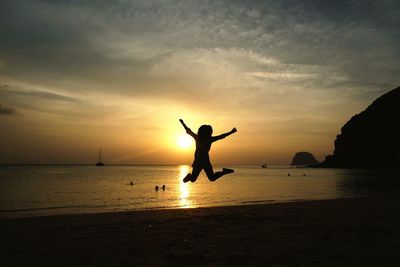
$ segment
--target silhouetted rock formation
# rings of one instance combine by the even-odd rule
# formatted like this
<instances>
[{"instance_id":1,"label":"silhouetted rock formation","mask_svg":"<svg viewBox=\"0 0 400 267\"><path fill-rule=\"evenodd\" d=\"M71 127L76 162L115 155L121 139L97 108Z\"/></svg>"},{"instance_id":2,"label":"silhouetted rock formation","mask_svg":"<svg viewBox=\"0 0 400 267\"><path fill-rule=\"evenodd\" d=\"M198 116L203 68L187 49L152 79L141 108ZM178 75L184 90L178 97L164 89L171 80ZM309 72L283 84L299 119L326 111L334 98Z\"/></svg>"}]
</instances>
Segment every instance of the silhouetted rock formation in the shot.
<instances>
[{"instance_id":1,"label":"silhouetted rock formation","mask_svg":"<svg viewBox=\"0 0 400 267\"><path fill-rule=\"evenodd\" d=\"M319 165L323 167L363 168L400 168L400 86L381 96L377 99L364 111L354 116L342 127L341 133L336 137L334 154L327 156L324 162Z\"/></svg>"},{"instance_id":2,"label":"silhouetted rock formation","mask_svg":"<svg viewBox=\"0 0 400 267\"><path fill-rule=\"evenodd\" d=\"M317 166L319 163L315 158L312 153L308 152L297 152L293 158L291 164L292 165L300 165L313 166Z\"/></svg>"}]
</instances>

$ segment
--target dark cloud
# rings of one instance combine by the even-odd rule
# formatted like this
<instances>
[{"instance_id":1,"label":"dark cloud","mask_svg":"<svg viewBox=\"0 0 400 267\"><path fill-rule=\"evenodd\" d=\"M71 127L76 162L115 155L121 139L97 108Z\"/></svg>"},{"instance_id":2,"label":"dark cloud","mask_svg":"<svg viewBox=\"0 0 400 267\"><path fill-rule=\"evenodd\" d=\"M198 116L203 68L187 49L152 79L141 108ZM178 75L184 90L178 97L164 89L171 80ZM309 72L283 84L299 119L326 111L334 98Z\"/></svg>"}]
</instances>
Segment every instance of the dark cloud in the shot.
<instances>
[{"instance_id":1,"label":"dark cloud","mask_svg":"<svg viewBox=\"0 0 400 267\"><path fill-rule=\"evenodd\" d=\"M5 102L5 104L13 106L23 110L37 111L43 113L63 116L63 117L67 116L80 117L82 110L81 106L89 106L79 98L74 96L70 96L54 91L48 91L36 89L28 89L23 87L5 84L0 84L0 99Z\"/></svg>"},{"instance_id":2,"label":"dark cloud","mask_svg":"<svg viewBox=\"0 0 400 267\"><path fill-rule=\"evenodd\" d=\"M9 107L3 106L0 102L0 115L16 115L17 113L16 109L12 108L13 107Z\"/></svg>"},{"instance_id":3,"label":"dark cloud","mask_svg":"<svg viewBox=\"0 0 400 267\"><path fill-rule=\"evenodd\" d=\"M28 90L15 87L4 84L0 84L0 96L12 98L16 96L29 98L33 97L34 98L39 98L54 101L76 102L81 102L78 98L66 96L67 95L58 94L53 92L37 90Z\"/></svg>"}]
</instances>

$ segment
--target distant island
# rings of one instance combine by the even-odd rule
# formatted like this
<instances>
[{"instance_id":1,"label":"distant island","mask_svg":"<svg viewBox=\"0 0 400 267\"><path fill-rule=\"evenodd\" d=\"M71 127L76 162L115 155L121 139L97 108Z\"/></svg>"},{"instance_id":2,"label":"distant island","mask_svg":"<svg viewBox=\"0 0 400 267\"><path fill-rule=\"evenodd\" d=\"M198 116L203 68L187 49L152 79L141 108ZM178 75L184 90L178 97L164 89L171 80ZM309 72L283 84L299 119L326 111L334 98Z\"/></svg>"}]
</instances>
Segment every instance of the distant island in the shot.
<instances>
[{"instance_id":1,"label":"distant island","mask_svg":"<svg viewBox=\"0 0 400 267\"><path fill-rule=\"evenodd\" d=\"M309 166L318 166L319 163L313 155L312 153L308 152L297 152L294 156L291 163L292 166L296 165Z\"/></svg>"},{"instance_id":2,"label":"distant island","mask_svg":"<svg viewBox=\"0 0 400 267\"><path fill-rule=\"evenodd\" d=\"M356 168L400 168L400 86L381 96L377 99L365 110L351 118L342 128L334 143L335 148L333 155L328 155L325 160L318 166L323 167Z\"/></svg>"}]
</instances>

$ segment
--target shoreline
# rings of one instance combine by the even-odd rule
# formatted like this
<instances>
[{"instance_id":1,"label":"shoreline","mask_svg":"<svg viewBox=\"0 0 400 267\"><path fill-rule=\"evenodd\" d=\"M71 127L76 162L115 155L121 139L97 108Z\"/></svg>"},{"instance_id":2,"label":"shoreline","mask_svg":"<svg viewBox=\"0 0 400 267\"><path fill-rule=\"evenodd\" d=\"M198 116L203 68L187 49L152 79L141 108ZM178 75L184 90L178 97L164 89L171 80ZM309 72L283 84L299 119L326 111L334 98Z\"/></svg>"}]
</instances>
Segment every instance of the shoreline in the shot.
<instances>
[{"instance_id":1,"label":"shoreline","mask_svg":"<svg viewBox=\"0 0 400 267\"><path fill-rule=\"evenodd\" d=\"M319 201L324 201L344 199L360 198L367 197L363 195L355 195L351 196L345 196L332 198L314 199L304 199L282 200L263 200L247 201L235 203L226 203L226 205L212 204L196 207L180 207L176 206L172 207L162 207L144 208L121 210L113 210L99 209L93 208L89 211L75 212L48 213L38 214L27 214L31 211L44 210L61 210L65 207L51 207L31 209L11 210L4 210L0 211L0 220L15 219L33 218L42 217L65 216L70 216L89 215L117 213L125 213L138 212L155 211L172 210L170 211L181 210L201 209L216 208L226 208L246 206L269 205L281 204L288 203L297 203Z\"/></svg>"},{"instance_id":2,"label":"shoreline","mask_svg":"<svg viewBox=\"0 0 400 267\"><path fill-rule=\"evenodd\" d=\"M0 246L7 263L12 266L35 265L122 265L122 264L167 266L186 265L192 266L205 265L213 266L228 265L281 265L285 266L298 265L311 265L336 266L346 264L369 266L400 264L400 256L397 251L400 246L400 201L394 194L383 195L366 197L279 203L186 209L175 209L132 211L88 214L79 214L0 219L0 226L2 230Z\"/></svg>"}]
</instances>

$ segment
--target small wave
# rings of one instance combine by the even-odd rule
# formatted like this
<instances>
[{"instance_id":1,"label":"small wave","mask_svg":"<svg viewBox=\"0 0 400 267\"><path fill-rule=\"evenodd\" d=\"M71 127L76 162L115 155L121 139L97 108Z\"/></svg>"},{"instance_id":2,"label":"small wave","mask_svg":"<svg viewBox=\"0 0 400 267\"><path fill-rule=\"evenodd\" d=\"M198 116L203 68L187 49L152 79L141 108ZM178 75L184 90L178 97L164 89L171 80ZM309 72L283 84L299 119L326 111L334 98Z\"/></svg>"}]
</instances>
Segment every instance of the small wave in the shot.
<instances>
[{"instance_id":1,"label":"small wave","mask_svg":"<svg viewBox=\"0 0 400 267\"><path fill-rule=\"evenodd\" d=\"M243 201L242 204L250 204L265 203L269 203L278 202L275 200L256 200L252 201Z\"/></svg>"},{"instance_id":2,"label":"small wave","mask_svg":"<svg viewBox=\"0 0 400 267\"><path fill-rule=\"evenodd\" d=\"M117 209L124 210L121 207L140 205L144 204L146 202L136 201L138 202L124 203L116 203L97 205L72 205L60 206L38 207L29 208L11 209L0 209L0 213L7 213L30 212L34 212L57 210L61 210L66 209L64 210L72 209L87 210L87 211L95 209L101 209L108 210L112 209L117 210ZM162 209L170 207L168 206L159 206L161 207L156 207L156 209ZM154 209L151 207L149 208L145 207L147 208L143 208L144 209ZM130 207L125 210L131 210L132 210ZM142 208L138 208L137 210L142 210ZM135 210L135 207L133 210Z\"/></svg>"},{"instance_id":3,"label":"small wave","mask_svg":"<svg viewBox=\"0 0 400 267\"><path fill-rule=\"evenodd\" d=\"M0 209L0 213L11 212L21 212L32 211L49 210L65 209L72 208L87 208L87 206L77 205L73 206L64 206L46 207L31 208L13 209Z\"/></svg>"},{"instance_id":4,"label":"small wave","mask_svg":"<svg viewBox=\"0 0 400 267\"><path fill-rule=\"evenodd\" d=\"M100 205L72 205L60 206L40 207L27 208L15 209L0 209L0 213L24 212L41 211L52 210L73 209L84 209L88 210L93 209L107 209L114 208L120 206L126 206L126 204L104 204Z\"/></svg>"}]
</instances>

